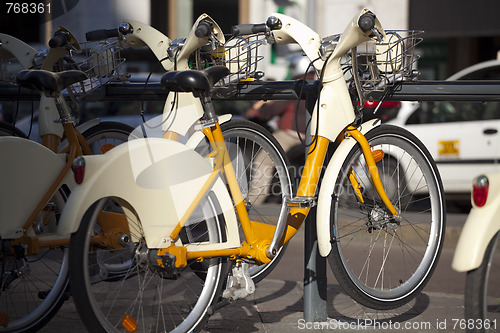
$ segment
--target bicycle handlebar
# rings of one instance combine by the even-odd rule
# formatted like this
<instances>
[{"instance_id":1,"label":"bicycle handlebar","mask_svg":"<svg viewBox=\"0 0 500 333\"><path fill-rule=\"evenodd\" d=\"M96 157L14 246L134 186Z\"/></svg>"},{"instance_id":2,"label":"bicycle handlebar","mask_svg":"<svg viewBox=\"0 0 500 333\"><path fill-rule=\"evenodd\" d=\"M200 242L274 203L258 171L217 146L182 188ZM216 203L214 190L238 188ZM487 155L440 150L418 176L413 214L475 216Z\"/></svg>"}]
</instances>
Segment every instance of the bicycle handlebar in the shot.
<instances>
[{"instance_id":1,"label":"bicycle handlebar","mask_svg":"<svg viewBox=\"0 0 500 333\"><path fill-rule=\"evenodd\" d=\"M373 13L365 13L359 18L358 23L359 27L365 32L369 31L373 29L375 25L375 21L376 17Z\"/></svg>"},{"instance_id":2,"label":"bicycle handlebar","mask_svg":"<svg viewBox=\"0 0 500 333\"><path fill-rule=\"evenodd\" d=\"M213 23L204 20L199 22L198 26L195 30L195 36L199 38L208 37L212 29Z\"/></svg>"},{"instance_id":3,"label":"bicycle handlebar","mask_svg":"<svg viewBox=\"0 0 500 333\"><path fill-rule=\"evenodd\" d=\"M87 32L86 35L86 40L89 41L98 41L103 40L114 37L118 37L119 35L119 30L115 28L116 29L101 29Z\"/></svg>"},{"instance_id":4,"label":"bicycle handlebar","mask_svg":"<svg viewBox=\"0 0 500 333\"><path fill-rule=\"evenodd\" d=\"M232 26L231 31L232 35L235 36L247 35L259 33L265 33L267 30L267 25L264 23L260 24L243 24Z\"/></svg>"},{"instance_id":5,"label":"bicycle handlebar","mask_svg":"<svg viewBox=\"0 0 500 333\"><path fill-rule=\"evenodd\" d=\"M63 46L67 44L68 42L68 34L63 32L58 32L49 40L48 44L50 48L54 48Z\"/></svg>"}]
</instances>

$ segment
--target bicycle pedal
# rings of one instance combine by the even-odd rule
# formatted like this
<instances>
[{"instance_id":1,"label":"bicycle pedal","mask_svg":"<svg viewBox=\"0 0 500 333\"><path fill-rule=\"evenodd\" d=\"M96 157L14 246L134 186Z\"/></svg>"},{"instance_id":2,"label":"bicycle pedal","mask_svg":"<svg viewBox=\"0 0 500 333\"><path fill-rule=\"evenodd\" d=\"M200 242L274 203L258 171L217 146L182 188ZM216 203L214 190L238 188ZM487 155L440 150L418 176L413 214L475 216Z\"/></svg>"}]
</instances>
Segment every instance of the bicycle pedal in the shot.
<instances>
[{"instance_id":1,"label":"bicycle pedal","mask_svg":"<svg viewBox=\"0 0 500 333\"><path fill-rule=\"evenodd\" d=\"M287 204L289 208L311 208L315 206L316 206L317 202L316 197L304 196L299 196L288 199L287 200Z\"/></svg>"}]
</instances>

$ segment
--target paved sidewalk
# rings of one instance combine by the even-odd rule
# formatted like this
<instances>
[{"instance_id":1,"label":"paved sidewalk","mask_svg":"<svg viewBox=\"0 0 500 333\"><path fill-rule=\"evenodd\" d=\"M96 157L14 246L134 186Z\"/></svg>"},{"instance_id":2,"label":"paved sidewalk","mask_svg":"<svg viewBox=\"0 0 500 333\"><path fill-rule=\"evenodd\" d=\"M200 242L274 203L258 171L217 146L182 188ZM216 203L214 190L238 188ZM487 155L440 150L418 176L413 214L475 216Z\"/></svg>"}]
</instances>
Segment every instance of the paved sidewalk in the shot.
<instances>
[{"instance_id":1,"label":"paved sidewalk","mask_svg":"<svg viewBox=\"0 0 500 333\"><path fill-rule=\"evenodd\" d=\"M399 309L388 311L375 311L360 306L342 292L338 285L328 285L328 301L327 311L328 319L324 322L316 322L306 323L303 318L303 288L301 283L289 281L265 280L259 285L255 294L251 297L221 309L211 317L204 331L213 333L224 332L326 332L333 331L394 332L398 331L411 332L460 332L460 321L463 317L463 296L432 292L425 292L419 295L417 299Z\"/></svg>"},{"instance_id":2,"label":"paved sidewalk","mask_svg":"<svg viewBox=\"0 0 500 333\"><path fill-rule=\"evenodd\" d=\"M433 292L423 292L415 300L399 309L388 311L375 311L360 306L347 296L343 292L339 286L334 284L328 284L327 321L306 323L303 318L303 287L301 282L267 279L259 283L254 295L219 309L210 319L203 332L217 333L236 332L242 333L259 332L328 332L333 331L360 332L464 332L460 328L460 321L463 317L463 295L458 295ZM82 333L87 332L81 323L73 303L69 301L52 321L39 332L61 332Z\"/></svg>"}]
</instances>

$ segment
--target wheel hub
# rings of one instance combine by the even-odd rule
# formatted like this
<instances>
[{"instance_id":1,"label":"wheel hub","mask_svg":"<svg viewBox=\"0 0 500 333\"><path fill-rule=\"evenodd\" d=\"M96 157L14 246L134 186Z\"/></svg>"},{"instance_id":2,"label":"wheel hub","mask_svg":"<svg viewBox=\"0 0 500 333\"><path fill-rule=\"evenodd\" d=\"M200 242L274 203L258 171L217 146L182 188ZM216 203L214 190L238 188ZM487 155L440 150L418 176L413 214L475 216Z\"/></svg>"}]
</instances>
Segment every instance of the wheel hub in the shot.
<instances>
[{"instance_id":1,"label":"wheel hub","mask_svg":"<svg viewBox=\"0 0 500 333\"><path fill-rule=\"evenodd\" d=\"M380 230L385 227L386 227L392 230L396 230L400 224L392 215L380 207L376 205L371 211L368 218L368 222L366 224L368 228L368 232L371 233L375 230Z\"/></svg>"}]
</instances>

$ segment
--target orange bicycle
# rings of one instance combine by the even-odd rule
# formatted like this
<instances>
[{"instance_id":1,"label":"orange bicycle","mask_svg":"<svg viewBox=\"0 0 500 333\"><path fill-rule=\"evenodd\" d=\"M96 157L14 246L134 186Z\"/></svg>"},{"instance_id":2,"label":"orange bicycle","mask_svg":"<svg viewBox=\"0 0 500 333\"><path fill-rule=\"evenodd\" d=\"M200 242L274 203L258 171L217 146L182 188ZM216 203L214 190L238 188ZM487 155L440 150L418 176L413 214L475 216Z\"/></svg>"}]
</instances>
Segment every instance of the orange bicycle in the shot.
<instances>
[{"instance_id":1,"label":"orange bicycle","mask_svg":"<svg viewBox=\"0 0 500 333\"><path fill-rule=\"evenodd\" d=\"M70 246L71 283L80 286L73 296L82 320L90 332L143 332L158 331L189 332L198 330L217 307L252 293L256 289L249 273L249 265L264 265L272 261L280 249L292 238L312 207L317 204L317 235L320 254L329 258L331 268L346 293L363 305L377 309L392 309L407 303L417 295L430 278L439 258L444 236L445 218L444 194L438 171L428 151L415 136L401 128L380 124L377 119L361 123L359 108L354 108L349 91L350 86L358 94L360 106L368 92L389 90L399 82L413 78L413 49L418 40L413 32L385 32L373 13L365 9L349 23L342 35L321 38L307 26L288 16L275 13L265 24L237 26L234 32L235 38L262 32L265 38L254 41L253 45L269 42L299 44L319 74L320 91L312 117L311 132L312 140L296 195L289 196L284 186L281 204L267 207L270 214L251 215L253 184L261 184L254 176L268 177L255 161L260 153L269 157L275 170L287 171L278 149L264 139L268 134L261 128L249 129L259 144L259 153L249 162L242 148L226 137L211 101L217 82L224 82L222 93L238 90L246 81L231 83L227 76L233 73L242 74L241 65L251 58L247 47L240 49L241 58L224 61L226 49L214 53L224 66L211 66L204 70L171 71L163 76L161 85L172 93L184 94L203 106L203 113L195 125L210 145L207 151L197 150L200 132L196 132L186 143L158 138L143 138L130 141L103 155L85 157L84 180L72 193L61 218L68 231L73 233ZM327 148L330 142L338 144L320 180ZM186 103L173 104L175 113L179 118L190 108ZM209 34L213 26L209 21L204 29ZM235 42L230 39L225 44L229 48ZM346 66L342 60L347 57L350 61Z\"/></svg>"}]
</instances>

